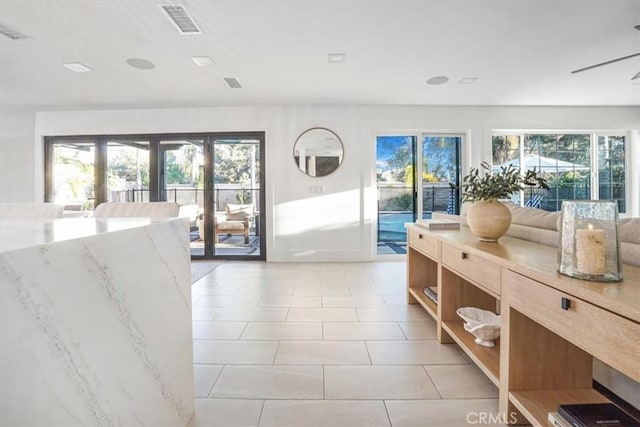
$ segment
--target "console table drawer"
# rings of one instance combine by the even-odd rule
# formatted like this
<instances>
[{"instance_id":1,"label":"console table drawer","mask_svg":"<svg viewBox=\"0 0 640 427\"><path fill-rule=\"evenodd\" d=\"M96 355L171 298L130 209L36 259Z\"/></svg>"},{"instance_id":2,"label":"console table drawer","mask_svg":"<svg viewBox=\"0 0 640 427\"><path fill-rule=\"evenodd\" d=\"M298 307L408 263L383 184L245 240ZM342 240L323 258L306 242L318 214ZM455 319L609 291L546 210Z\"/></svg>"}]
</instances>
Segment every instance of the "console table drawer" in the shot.
<instances>
[{"instance_id":1,"label":"console table drawer","mask_svg":"<svg viewBox=\"0 0 640 427\"><path fill-rule=\"evenodd\" d=\"M470 279L494 293L495 295L500 296L501 291L500 270L500 266L491 262L484 258L473 253L470 253L456 247L443 243L442 248L442 261L449 269Z\"/></svg>"},{"instance_id":2,"label":"console table drawer","mask_svg":"<svg viewBox=\"0 0 640 427\"><path fill-rule=\"evenodd\" d=\"M504 290L503 301L508 305L606 363L621 371L635 380L640 382L640 365L637 361L640 350L640 324L603 309L590 303L562 292L509 270L504 270Z\"/></svg>"},{"instance_id":3,"label":"console table drawer","mask_svg":"<svg viewBox=\"0 0 640 427\"><path fill-rule=\"evenodd\" d=\"M429 236L428 232L424 231L424 232L409 228L408 231L409 241L409 245L435 260L439 260L439 248L440 244L438 240Z\"/></svg>"}]
</instances>

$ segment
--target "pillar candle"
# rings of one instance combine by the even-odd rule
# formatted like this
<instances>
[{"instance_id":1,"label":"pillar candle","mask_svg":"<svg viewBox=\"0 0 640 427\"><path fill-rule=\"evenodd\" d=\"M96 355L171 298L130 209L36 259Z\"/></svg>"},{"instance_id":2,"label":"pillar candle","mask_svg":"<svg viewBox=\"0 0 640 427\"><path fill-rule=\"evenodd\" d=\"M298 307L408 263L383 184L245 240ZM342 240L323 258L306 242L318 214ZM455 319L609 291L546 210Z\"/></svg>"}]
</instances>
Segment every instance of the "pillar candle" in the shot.
<instances>
[{"instance_id":1,"label":"pillar candle","mask_svg":"<svg viewBox=\"0 0 640 427\"><path fill-rule=\"evenodd\" d=\"M576 230L575 238L576 270L581 273L592 275L601 275L605 273L605 231L601 229L593 229L592 224L588 224L588 229L582 229Z\"/></svg>"}]
</instances>

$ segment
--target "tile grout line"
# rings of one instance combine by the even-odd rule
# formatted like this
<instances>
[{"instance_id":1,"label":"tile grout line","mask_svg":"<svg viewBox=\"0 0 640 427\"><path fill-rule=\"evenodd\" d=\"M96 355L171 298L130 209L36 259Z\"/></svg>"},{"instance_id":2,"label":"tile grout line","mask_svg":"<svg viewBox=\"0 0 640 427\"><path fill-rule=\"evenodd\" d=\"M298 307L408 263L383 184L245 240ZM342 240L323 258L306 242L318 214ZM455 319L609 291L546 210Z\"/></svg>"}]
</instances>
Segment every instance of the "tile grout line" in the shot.
<instances>
[{"instance_id":1,"label":"tile grout line","mask_svg":"<svg viewBox=\"0 0 640 427\"><path fill-rule=\"evenodd\" d=\"M240 334L237 340L242 340L242 337L245 332L247 329L250 322L251 321L247 321Z\"/></svg>"},{"instance_id":2,"label":"tile grout line","mask_svg":"<svg viewBox=\"0 0 640 427\"><path fill-rule=\"evenodd\" d=\"M207 398L211 398L211 394L214 388L222 374L222 373L225 369L227 365L223 365L222 369L220 371L216 377L207 395Z\"/></svg>"},{"instance_id":3,"label":"tile grout line","mask_svg":"<svg viewBox=\"0 0 640 427\"><path fill-rule=\"evenodd\" d=\"M367 351L367 355L369 359L370 365L370 366L374 366L372 360L369 349L368 345L368 341L367 340L363 340L365 347Z\"/></svg>"},{"instance_id":4,"label":"tile grout line","mask_svg":"<svg viewBox=\"0 0 640 427\"><path fill-rule=\"evenodd\" d=\"M387 413L387 418L389 422L389 426L392 426L392 422L391 419L387 405L386 399L385 401L383 398L382 402L385 409L386 415Z\"/></svg>"},{"instance_id":5,"label":"tile grout line","mask_svg":"<svg viewBox=\"0 0 640 427\"><path fill-rule=\"evenodd\" d=\"M323 401L326 401L326 380L325 365L322 365L323 384Z\"/></svg>"},{"instance_id":6,"label":"tile grout line","mask_svg":"<svg viewBox=\"0 0 640 427\"><path fill-rule=\"evenodd\" d=\"M441 400L444 400L444 398L441 393L434 380L430 376L426 366L424 365L422 365L422 367L426 374L429 380L440 397Z\"/></svg>"},{"instance_id":7,"label":"tile grout line","mask_svg":"<svg viewBox=\"0 0 640 427\"><path fill-rule=\"evenodd\" d=\"M398 327L401 331L401 332L405 338L406 341L409 341L409 339L407 335L403 329L400 325L400 321L397 321L395 322ZM404 322L407 323L409 322Z\"/></svg>"}]
</instances>

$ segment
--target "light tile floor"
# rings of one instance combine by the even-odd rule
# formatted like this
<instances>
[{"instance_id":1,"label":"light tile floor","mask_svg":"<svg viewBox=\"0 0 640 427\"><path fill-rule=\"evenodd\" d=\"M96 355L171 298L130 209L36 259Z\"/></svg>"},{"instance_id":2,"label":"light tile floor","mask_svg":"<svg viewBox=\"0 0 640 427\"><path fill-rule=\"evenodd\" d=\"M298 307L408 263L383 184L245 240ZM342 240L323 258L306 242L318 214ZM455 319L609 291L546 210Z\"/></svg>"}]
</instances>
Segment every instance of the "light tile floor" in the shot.
<instances>
[{"instance_id":1,"label":"light tile floor","mask_svg":"<svg viewBox=\"0 0 640 427\"><path fill-rule=\"evenodd\" d=\"M441 345L436 341L435 322L418 306L408 306L405 301L405 261L364 263L299 263L224 262L192 285L194 332L194 370L196 411L188 427L237 426L345 426L402 426L449 427L479 425L481 420L496 420L498 416L497 389L455 344Z\"/></svg>"}]
</instances>

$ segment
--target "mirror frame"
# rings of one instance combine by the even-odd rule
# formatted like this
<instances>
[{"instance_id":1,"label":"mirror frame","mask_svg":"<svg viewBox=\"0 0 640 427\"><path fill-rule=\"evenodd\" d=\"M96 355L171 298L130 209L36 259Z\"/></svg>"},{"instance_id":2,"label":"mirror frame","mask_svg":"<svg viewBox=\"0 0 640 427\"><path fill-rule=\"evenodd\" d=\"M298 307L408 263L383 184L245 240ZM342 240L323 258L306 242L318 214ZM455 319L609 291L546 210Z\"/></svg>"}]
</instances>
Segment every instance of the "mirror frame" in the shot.
<instances>
[{"instance_id":1,"label":"mirror frame","mask_svg":"<svg viewBox=\"0 0 640 427\"><path fill-rule=\"evenodd\" d=\"M344 158L344 145L341 139L335 132L330 129L323 127L313 127L305 130L297 137L294 143L293 148L293 155L294 161L296 165L297 170L309 177L316 178L324 177L329 175L333 173L342 165ZM339 144L340 152L340 156L338 156L338 164L330 171L321 175L313 175L306 171L301 168L299 162L299 156L296 156L296 148L303 137L310 132L320 130L328 132L332 134L336 139Z\"/></svg>"}]
</instances>

